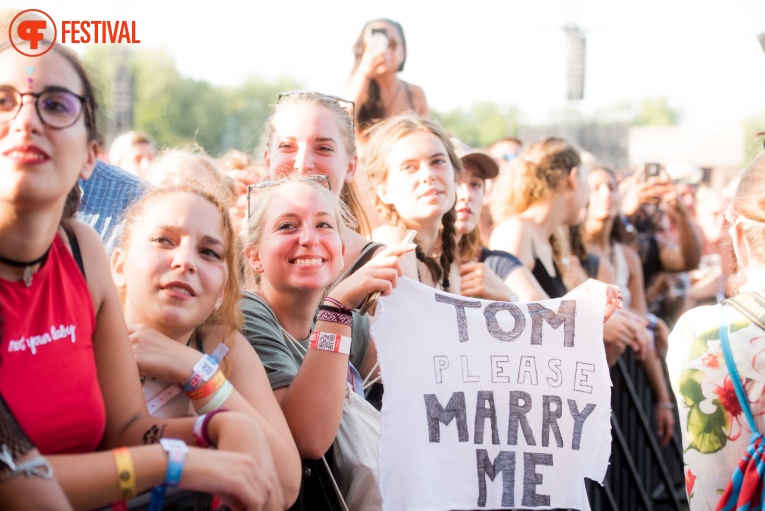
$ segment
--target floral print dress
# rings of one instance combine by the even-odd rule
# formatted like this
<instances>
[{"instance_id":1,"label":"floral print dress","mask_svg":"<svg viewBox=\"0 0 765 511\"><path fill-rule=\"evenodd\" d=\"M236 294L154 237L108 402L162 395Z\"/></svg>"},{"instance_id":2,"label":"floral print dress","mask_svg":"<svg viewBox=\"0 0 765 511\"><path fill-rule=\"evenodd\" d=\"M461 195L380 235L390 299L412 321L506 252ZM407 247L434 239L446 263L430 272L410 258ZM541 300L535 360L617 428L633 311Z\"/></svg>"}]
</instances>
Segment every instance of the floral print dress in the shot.
<instances>
[{"instance_id":1,"label":"floral print dress","mask_svg":"<svg viewBox=\"0 0 765 511\"><path fill-rule=\"evenodd\" d=\"M720 305L696 307L682 315L669 337L668 368L673 390L677 399L683 440L685 481L691 510L714 510L749 442L752 433L736 396L725 362L719 338ZM738 370L759 430L765 433L765 396L765 332L732 307L726 306L730 342L736 366Z\"/></svg>"}]
</instances>

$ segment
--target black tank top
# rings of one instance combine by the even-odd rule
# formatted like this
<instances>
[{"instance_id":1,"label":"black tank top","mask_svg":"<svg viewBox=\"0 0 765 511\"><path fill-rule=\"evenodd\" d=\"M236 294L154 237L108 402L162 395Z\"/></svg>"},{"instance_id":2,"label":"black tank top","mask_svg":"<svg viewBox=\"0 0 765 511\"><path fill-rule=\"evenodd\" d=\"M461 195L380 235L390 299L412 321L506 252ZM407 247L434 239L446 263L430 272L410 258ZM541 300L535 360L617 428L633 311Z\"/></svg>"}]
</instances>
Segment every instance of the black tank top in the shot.
<instances>
[{"instance_id":1,"label":"black tank top","mask_svg":"<svg viewBox=\"0 0 765 511\"><path fill-rule=\"evenodd\" d=\"M545 266L537 256L533 244L532 245L532 253L534 256L534 265L532 273L542 288L550 298L559 298L563 296L568 292L563 282L558 268L553 260L553 265L555 272L555 276L550 276Z\"/></svg>"}]
</instances>

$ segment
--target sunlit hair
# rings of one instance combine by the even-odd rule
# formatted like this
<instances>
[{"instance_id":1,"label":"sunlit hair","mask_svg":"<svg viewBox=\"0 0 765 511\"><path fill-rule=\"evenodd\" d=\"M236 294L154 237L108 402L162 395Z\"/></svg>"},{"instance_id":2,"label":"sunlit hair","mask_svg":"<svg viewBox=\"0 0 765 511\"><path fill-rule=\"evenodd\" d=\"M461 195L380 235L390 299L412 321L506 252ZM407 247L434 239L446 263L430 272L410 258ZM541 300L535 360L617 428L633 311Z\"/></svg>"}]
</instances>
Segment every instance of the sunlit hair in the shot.
<instances>
[{"instance_id":1,"label":"sunlit hair","mask_svg":"<svg viewBox=\"0 0 765 511\"><path fill-rule=\"evenodd\" d=\"M244 235L244 256L249 260L248 254L258 250L265 231L269 210L276 194L287 185L298 185L308 187L325 197L331 206L331 212L335 219L337 232L342 242L345 243L349 234L355 227L355 219L346 204L335 194L315 181L307 180L294 174L289 176L272 186L253 189L250 201L250 216L248 220L247 231ZM260 283L262 275L248 269L245 273L245 281L247 289L255 289Z\"/></svg>"},{"instance_id":2,"label":"sunlit hair","mask_svg":"<svg viewBox=\"0 0 765 511\"><path fill-rule=\"evenodd\" d=\"M495 223L500 223L510 217L526 211L529 207L538 202L552 197L555 190L561 181L567 178L573 168L581 166L582 161L577 149L563 139L551 137L532 144L523 156L512 161L508 166L508 171L500 174L494 183L490 199L490 211ZM568 243L565 230L558 229L549 239L553 252L553 258L562 276L565 276L566 266L563 262L565 255L568 251L564 249Z\"/></svg>"},{"instance_id":3,"label":"sunlit hair","mask_svg":"<svg viewBox=\"0 0 765 511\"><path fill-rule=\"evenodd\" d=\"M240 290L240 284L238 278L237 247L233 227L226 207L222 201L213 194L198 187L186 184L182 185L155 189L150 191L126 211L124 229L121 240L121 249L125 254L129 253L132 241L134 226L142 217L148 206L161 200L171 200L176 195L186 193L202 198L214 206L220 216L224 237L224 260L227 276L224 286L224 298L217 311L212 311L201 326L205 327L220 326L228 327L232 335L239 330L242 324L242 315L238 305ZM123 289L120 293L124 303L125 294ZM163 219L151 219L160 223ZM129 276L126 280L129 286Z\"/></svg>"},{"instance_id":4,"label":"sunlit hair","mask_svg":"<svg viewBox=\"0 0 765 511\"><path fill-rule=\"evenodd\" d=\"M367 99L363 104L357 105L357 117L361 131L367 128L376 121L385 117L385 105L381 98L380 87L376 80L372 79L369 85ZM403 48L403 58L398 69L399 72L403 70L406 60L407 52L405 35L402 27L398 22L384 18L368 21L363 28L353 47L354 61L352 72L355 72L359 66L365 50L365 37L368 27L374 24L385 23L393 27L399 34Z\"/></svg>"},{"instance_id":5,"label":"sunlit hair","mask_svg":"<svg viewBox=\"0 0 765 511\"><path fill-rule=\"evenodd\" d=\"M334 115L344 139L345 150L349 158L355 158L357 152L354 126L354 122L349 113L336 99L316 92L304 92L285 95L274 106L265 126L265 146L271 152L275 132L274 119L284 108L304 106L319 106ZM342 200L348 207L356 219L354 229L365 237L369 237L371 233L370 223L359 197L359 192L354 182L344 182L342 188L339 193Z\"/></svg>"},{"instance_id":6,"label":"sunlit hair","mask_svg":"<svg viewBox=\"0 0 765 511\"><path fill-rule=\"evenodd\" d=\"M512 216L523 212L536 202L549 198L561 180L568 176L572 168L581 166L581 159L577 150L564 140L557 138L548 138L531 145L523 157L513 160L508 166L508 171L501 173L494 182L490 202L490 208L493 219L497 224Z\"/></svg>"},{"instance_id":7,"label":"sunlit hair","mask_svg":"<svg viewBox=\"0 0 765 511\"><path fill-rule=\"evenodd\" d=\"M454 170L456 183L464 168L461 159L457 156L450 138L446 132L436 121L414 115L406 114L388 118L369 129L366 133L369 140L366 157L366 170L370 187L370 194L374 199L375 206L381 217L388 224L405 229L409 229L405 218L401 217L394 206L383 202L377 193L377 187L387 182L389 171L389 155L394 145L401 139L416 132L424 132L432 134L441 140L446 150L450 162ZM438 260L423 253L418 243L416 251L417 257L426 264L435 282L445 281L456 255L456 213L453 207L442 217L440 243L441 254Z\"/></svg>"},{"instance_id":8,"label":"sunlit hair","mask_svg":"<svg viewBox=\"0 0 765 511\"><path fill-rule=\"evenodd\" d=\"M232 179L222 173L213 159L199 146L187 149L174 148L163 150L153 162L145 177L149 182L158 187L174 187L182 185L189 185L207 191L220 199L227 208L232 206L236 201L237 196L235 184Z\"/></svg>"},{"instance_id":9,"label":"sunlit hair","mask_svg":"<svg viewBox=\"0 0 765 511\"><path fill-rule=\"evenodd\" d=\"M742 227L742 235L749 248L749 256L760 263L765 263L765 153L760 153L746 168L741 177L732 202L733 213L736 220Z\"/></svg>"}]
</instances>

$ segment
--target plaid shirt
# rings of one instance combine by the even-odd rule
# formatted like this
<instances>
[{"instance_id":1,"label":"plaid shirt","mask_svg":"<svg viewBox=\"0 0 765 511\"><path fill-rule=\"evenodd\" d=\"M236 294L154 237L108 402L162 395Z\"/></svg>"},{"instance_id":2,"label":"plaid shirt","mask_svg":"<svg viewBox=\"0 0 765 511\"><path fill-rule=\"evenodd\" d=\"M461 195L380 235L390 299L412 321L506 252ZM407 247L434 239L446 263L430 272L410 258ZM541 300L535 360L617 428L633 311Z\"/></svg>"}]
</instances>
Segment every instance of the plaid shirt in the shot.
<instances>
[{"instance_id":1,"label":"plaid shirt","mask_svg":"<svg viewBox=\"0 0 765 511\"><path fill-rule=\"evenodd\" d=\"M146 182L120 168L98 159L93 172L87 181L79 180L83 192L76 218L94 228L100 235L106 245L115 229L122 221L122 214L133 202L142 196L146 188Z\"/></svg>"}]
</instances>

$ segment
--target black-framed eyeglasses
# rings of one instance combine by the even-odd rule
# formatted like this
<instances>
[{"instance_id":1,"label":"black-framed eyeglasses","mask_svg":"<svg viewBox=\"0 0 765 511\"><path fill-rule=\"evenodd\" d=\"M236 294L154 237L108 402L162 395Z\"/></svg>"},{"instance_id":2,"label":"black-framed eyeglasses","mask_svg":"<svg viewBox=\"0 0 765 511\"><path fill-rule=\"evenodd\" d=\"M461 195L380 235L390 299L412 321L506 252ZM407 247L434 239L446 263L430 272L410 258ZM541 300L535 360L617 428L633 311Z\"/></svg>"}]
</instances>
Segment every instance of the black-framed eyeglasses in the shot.
<instances>
[{"instance_id":1,"label":"black-framed eyeglasses","mask_svg":"<svg viewBox=\"0 0 765 511\"><path fill-rule=\"evenodd\" d=\"M316 92L301 90L283 92L278 95L277 104L285 97L299 95L315 95L335 101L344 109L348 112L352 122L352 126L355 132L356 122L355 112L356 110L356 105L354 101L345 99L340 97Z\"/></svg>"},{"instance_id":2,"label":"black-framed eyeglasses","mask_svg":"<svg viewBox=\"0 0 765 511\"><path fill-rule=\"evenodd\" d=\"M298 178L288 178L264 181L257 183L248 185L247 190L247 218L251 218L251 194L252 190L260 190L276 186L291 181L307 181L317 183L330 191L332 191L331 183L328 175L322 174L315 175L311 175Z\"/></svg>"},{"instance_id":3,"label":"black-framed eyeglasses","mask_svg":"<svg viewBox=\"0 0 765 511\"><path fill-rule=\"evenodd\" d=\"M23 97L28 96L35 98L35 108L40 119L47 126L54 129L63 129L75 124L86 108L88 98L78 95L63 87L49 87L38 93L22 93L10 86L0 86L0 123L6 123L15 119L23 106Z\"/></svg>"}]
</instances>

